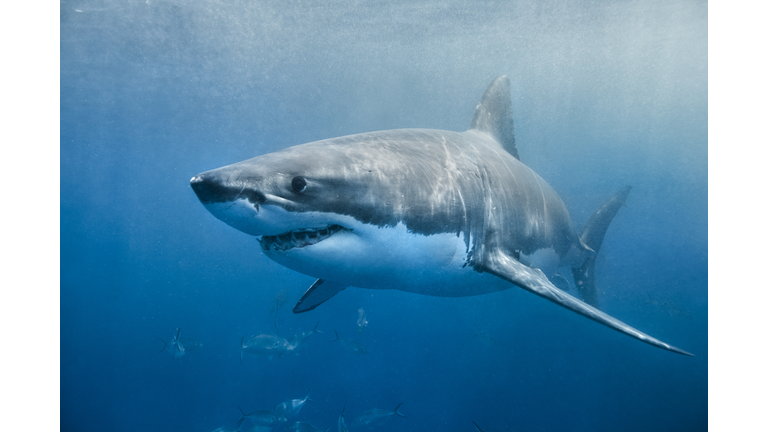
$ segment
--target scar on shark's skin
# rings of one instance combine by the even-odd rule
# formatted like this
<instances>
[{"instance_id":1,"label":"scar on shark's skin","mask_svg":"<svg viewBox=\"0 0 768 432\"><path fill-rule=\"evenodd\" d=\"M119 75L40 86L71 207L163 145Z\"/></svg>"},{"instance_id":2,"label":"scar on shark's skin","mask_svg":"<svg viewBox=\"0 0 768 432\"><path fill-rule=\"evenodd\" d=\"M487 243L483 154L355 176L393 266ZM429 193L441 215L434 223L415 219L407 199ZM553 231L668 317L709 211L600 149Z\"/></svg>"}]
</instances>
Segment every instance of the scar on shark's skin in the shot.
<instances>
[{"instance_id":1,"label":"scar on shark's skin","mask_svg":"<svg viewBox=\"0 0 768 432\"><path fill-rule=\"evenodd\" d=\"M600 311L594 272L595 260L609 225L627 199L631 187L624 187L595 211L578 232L561 198L541 177L521 162L515 143L509 78L502 76L495 79L484 92L466 132L423 129L401 129L357 134L299 145L199 174L191 179L191 186L204 206L218 219L245 233L256 236L265 255L280 264L317 279L294 307L295 314L310 311L346 288L393 289L433 296L456 297L477 295L519 287L606 326L654 346L684 355L693 355L654 338ZM570 285L557 269L570 266L580 300L564 291Z\"/></svg>"}]
</instances>

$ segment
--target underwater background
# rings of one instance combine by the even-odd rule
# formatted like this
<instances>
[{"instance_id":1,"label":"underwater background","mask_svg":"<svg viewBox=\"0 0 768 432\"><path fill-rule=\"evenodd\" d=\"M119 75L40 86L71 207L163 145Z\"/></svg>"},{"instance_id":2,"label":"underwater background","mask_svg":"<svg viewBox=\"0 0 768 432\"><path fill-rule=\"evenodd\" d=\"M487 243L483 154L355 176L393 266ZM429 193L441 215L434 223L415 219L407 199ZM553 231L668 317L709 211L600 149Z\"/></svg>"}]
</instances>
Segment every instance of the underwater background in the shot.
<instances>
[{"instance_id":1,"label":"underwater background","mask_svg":"<svg viewBox=\"0 0 768 432\"><path fill-rule=\"evenodd\" d=\"M295 418L334 431L343 408L348 422L369 409L399 410L407 417L390 416L369 431L476 430L473 421L484 431L661 431L706 430L708 384L707 3L690 1L385 2L365 1L148 1L60 1L60 230L60 362L61 430L204 431L236 427L241 411L269 410L283 401L312 396ZM485 87L498 75L510 76L517 147L522 161L544 178L563 198L578 228L601 203L627 184L633 187L628 200L609 228L596 267L602 311L697 356L681 356L643 344L517 288L477 297L443 298L350 288L309 313L295 315L290 310L314 280L266 259L254 238L223 224L206 211L188 185L192 175L297 144L361 132L412 127L465 131ZM324 332L310 336L298 354L270 357L240 353L241 338L259 334L289 336L314 329ZM203 345L177 360L162 348L177 331ZM351 352L334 340L334 332L365 344L368 355ZM365 310L368 326L358 331L359 308Z\"/></svg>"}]
</instances>

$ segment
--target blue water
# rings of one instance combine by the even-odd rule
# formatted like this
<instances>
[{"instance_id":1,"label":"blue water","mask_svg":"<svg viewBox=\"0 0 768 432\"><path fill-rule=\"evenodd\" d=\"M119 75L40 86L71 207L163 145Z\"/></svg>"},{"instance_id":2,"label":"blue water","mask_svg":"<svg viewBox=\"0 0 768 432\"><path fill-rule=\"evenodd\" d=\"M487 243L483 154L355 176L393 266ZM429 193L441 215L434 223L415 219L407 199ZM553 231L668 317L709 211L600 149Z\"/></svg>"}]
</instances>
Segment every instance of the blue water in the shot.
<instances>
[{"instance_id":1,"label":"blue water","mask_svg":"<svg viewBox=\"0 0 768 432\"><path fill-rule=\"evenodd\" d=\"M234 428L242 410L270 409L286 400L312 395L297 418L334 431L344 404L348 421L371 407L392 410L400 403L405 418L391 417L372 431L474 430L473 421L485 431L689 431L707 429L708 354L707 333L707 3L690 1L377 2L371 1L61 1L61 428L67 431L210 431L223 426ZM518 289L476 297L444 299L392 291L349 289L310 313L295 315L289 311L314 279L279 266L262 255L255 240L215 219L199 202L187 182L194 174L293 145L359 132L411 127L465 131L485 86L502 73L510 76L517 143L521 159L557 189L579 227L596 207L626 184L634 188L606 235L596 267L602 310L664 341L696 354L687 358L643 344ZM284 336L319 327L298 356L238 358L241 337L278 331ZM162 349L176 329L204 345L177 361ZM356 338L371 350L367 357L347 351L332 341L334 328L342 338ZM356 332L357 308L364 308L370 324L363 333Z\"/></svg>"}]
</instances>

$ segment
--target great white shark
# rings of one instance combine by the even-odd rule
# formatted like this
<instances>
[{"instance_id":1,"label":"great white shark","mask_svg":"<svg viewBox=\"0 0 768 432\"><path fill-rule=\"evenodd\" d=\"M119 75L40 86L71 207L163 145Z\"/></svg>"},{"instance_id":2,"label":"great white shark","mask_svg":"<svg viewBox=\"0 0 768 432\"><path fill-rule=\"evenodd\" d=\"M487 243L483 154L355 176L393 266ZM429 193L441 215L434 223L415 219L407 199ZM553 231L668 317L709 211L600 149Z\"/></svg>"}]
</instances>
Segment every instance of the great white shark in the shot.
<instances>
[{"instance_id":1,"label":"great white shark","mask_svg":"<svg viewBox=\"0 0 768 432\"><path fill-rule=\"evenodd\" d=\"M648 335L598 310L593 266L608 226L629 195L630 187L624 188L598 208L577 233L563 200L541 177L520 161L515 143L509 78L500 76L489 85L476 109L467 132L424 129L401 129L365 133L306 143L202 173L191 179L191 187L213 216L241 231L256 237L264 254L281 265L317 279L294 307L295 314L311 310L346 288L392 289L433 296L460 297L496 292L516 286L638 340L679 354L693 355ZM570 267L582 301L552 283L564 279L556 271L561 267Z\"/></svg>"}]
</instances>

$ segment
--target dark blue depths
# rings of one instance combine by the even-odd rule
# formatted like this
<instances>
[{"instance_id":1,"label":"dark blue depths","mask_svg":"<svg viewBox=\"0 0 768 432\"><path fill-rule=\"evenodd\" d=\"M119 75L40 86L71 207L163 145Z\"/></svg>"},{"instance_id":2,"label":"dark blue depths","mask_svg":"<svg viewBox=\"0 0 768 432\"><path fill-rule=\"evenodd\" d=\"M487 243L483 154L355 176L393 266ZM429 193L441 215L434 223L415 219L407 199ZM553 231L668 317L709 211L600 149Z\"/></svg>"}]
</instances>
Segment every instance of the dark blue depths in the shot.
<instances>
[{"instance_id":1,"label":"dark blue depths","mask_svg":"<svg viewBox=\"0 0 768 432\"><path fill-rule=\"evenodd\" d=\"M707 425L707 227L706 4L680 2L649 8L631 2L612 7L590 2L464 6L459 4L385 5L387 21L361 3L345 2L337 11L303 4L151 1L113 5L97 2L61 2L61 430L212 430L224 426L234 428L241 414L312 394L296 419L334 430L345 402L347 423L371 408L393 410L400 403L405 418L391 416L372 430L473 430L473 420L484 430L704 430ZM187 186L190 177L200 172L299 143L359 132L406 127L464 130L487 83L500 73L511 76L517 145L522 159L560 192L578 226L594 208L626 184L634 189L608 232L597 265L602 310L652 335L696 354L692 359L650 347L514 288L497 294L455 299L433 298L392 291L347 290L312 312L296 316L289 311L313 279L278 266L261 255L256 240L212 218ZM285 337L314 328L320 329L297 354L271 358L246 353L240 365L240 337L276 332ZM162 349L177 330L204 345L176 360ZM366 356L346 350L333 336L361 341L370 351ZM357 329L358 308L364 308L370 325L360 334Z\"/></svg>"}]
</instances>

